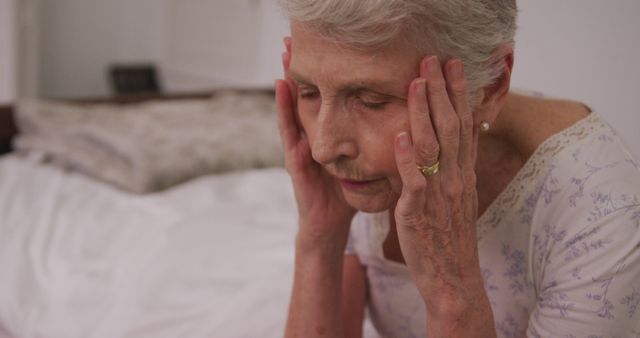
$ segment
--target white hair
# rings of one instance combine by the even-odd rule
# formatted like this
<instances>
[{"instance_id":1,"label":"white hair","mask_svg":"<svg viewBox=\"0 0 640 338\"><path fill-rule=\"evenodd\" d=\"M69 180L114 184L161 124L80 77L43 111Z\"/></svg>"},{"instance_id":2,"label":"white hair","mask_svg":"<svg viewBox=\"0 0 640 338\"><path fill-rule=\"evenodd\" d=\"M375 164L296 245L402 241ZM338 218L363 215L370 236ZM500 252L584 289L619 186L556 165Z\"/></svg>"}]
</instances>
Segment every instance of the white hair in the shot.
<instances>
[{"instance_id":1,"label":"white hair","mask_svg":"<svg viewBox=\"0 0 640 338\"><path fill-rule=\"evenodd\" d=\"M414 43L421 53L438 55L440 60L445 61L451 58L459 58L464 64L472 106L476 104L475 100L479 90L494 83L504 71L504 65L499 62L505 55L497 52L499 46L506 44L513 48L517 13L516 0L279 0L282 8L290 20L303 23L313 29L326 38L355 47L374 48L400 36L404 36Z\"/></svg>"}]
</instances>

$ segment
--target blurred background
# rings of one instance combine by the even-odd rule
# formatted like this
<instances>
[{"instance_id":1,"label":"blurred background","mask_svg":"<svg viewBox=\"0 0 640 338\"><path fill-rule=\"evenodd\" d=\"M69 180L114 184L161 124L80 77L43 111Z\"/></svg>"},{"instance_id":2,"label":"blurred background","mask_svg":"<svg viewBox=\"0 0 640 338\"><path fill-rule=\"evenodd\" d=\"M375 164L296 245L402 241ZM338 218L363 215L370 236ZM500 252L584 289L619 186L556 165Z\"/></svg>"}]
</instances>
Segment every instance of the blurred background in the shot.
<instances>
[{"instance_id":1,"label":"blurred background","mask_svg":"<svg viewBox=\"0 0 640 338\"><path fill-rule=\"evenodd\" d=\"M106 97L120 90L134 90L138 87L169 93L203 91L224 87L270 87L280 71L281 38L287 34L288 27L278 10L275 0L0 0L0 102L10 102L27 97L65 98ZM602 114L618 129L636 157L640 157L640 138L636 130L640 125L640 116L636 102L640 89L640 0L519 0L520 16L513 86L583 101Z\"/></svg>"}]
</instances>

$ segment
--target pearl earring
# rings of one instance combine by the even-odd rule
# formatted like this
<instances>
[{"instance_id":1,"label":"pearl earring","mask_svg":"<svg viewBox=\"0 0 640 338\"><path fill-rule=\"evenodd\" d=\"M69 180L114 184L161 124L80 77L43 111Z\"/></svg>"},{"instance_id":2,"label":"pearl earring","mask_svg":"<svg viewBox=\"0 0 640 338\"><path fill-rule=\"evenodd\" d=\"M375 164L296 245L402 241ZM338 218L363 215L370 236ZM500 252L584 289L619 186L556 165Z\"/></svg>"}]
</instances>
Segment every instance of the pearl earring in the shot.
<instances>
[{"instance_id":1,"label":"pearl earring","mask_svg":"<svg viewBox=\"0 0 640 338\"><path fill-rule=\"evenodd\" d=\"M490 129L490 125L489 122L485 121L482 121L480 125L480 130L484 132L488 131Z\"/></svg>"}]
</instances>

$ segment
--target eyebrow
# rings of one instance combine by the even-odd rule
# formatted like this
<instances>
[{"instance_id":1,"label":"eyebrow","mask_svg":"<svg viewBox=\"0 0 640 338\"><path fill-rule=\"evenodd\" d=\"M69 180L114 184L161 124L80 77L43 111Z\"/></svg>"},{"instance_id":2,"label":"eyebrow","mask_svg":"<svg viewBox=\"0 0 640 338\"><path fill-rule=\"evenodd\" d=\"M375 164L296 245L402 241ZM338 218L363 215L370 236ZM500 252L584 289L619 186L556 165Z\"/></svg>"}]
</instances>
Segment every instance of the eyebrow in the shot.
<instances>
[{"instance_id":1,"label":"eyebrow","mask_svg":"<svg viewBox=\"0 0 640 338\"><path fill-rule=\"evenodd\" d=\"M405 100L407 99L406 94L400 96L384 93L393 89L393 82L389 80L383 80L367 78L355 79L352 83L342 84L337 91L350 92L356 92L367 91L374 92L380 95L396 97ZM289 69L289 74L296 83L309 86L316 87L316 86L313 82L297 72L293 69Z\"/></svg>"}]
</instances>

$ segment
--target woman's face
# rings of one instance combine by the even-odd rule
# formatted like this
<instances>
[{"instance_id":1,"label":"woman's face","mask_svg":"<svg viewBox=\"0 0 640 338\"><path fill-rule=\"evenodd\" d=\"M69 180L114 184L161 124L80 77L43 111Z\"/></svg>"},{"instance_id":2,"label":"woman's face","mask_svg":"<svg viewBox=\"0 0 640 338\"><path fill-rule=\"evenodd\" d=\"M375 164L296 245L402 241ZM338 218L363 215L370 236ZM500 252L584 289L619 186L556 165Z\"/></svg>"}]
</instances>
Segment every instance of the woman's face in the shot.
<instances>
[{"instance_id":1,"label":"woman's face","mask_svg":"<svg viewBox=\"0 0 640 338\"><path fill-rule=\"evenodd\" d=\"M395 162L393 147L396 135L409 129L408 122L407 91L412 80L419 76L419 64L422 57L418 51L399 39L378 49L366 51L335 44L322 38L317 34L297 22L292 27L292 55L289 74L297 81L297 92L299 119L308 139L314 160L323 165L327 172L337 179L348 203L359 210L375 212L390 208L398 198L401 187L401 183Z\"/></svg>"}]
</instances>

